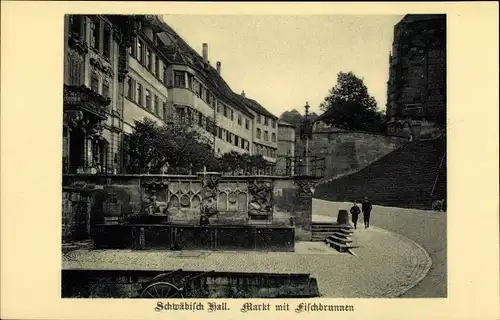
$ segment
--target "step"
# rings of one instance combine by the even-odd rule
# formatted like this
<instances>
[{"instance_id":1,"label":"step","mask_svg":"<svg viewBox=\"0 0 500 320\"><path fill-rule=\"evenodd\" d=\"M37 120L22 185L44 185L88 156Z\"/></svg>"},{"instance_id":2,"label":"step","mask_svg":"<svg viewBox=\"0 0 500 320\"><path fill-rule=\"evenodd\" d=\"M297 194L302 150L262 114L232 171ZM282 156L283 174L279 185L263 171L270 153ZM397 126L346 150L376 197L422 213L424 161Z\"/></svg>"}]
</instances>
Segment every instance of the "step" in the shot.
<instances>
[{"instance_id":1,"label":"step","mask_svg":"<svg viewBox=\"0 0 500 320\"><path fill-rule=\"evenodd\" d=\"M327 241L327 242L331 247L348 248L349 248L349 245L348 244L344 244L332 241Z\"/></svg>"},{"instance_id":2,"label":"step","mask_svg":"<svg viewBox=\"0 0 500 320\"><path fill-rule=\"evenodd\" d=\"M317 227L311 226L311 230L335 230L344 229L348 230L353 228L352 227L346 226L330 226L326 227L326 226Z\"/></svg>"},{"instance_id":3,"label":"step","mask_svg":"<svg viewBox=\"0 0 500 320\"><path fill-rule=\"evenodd\" d=\"M353 241L351 238L339 237L335 235L331 235L333 236L330 236L325 240L328 241L330 240L343 242L345 243L349 243Z\"/></svg>"},{"instance_id":4,"label":"step","mask_svg":"<svg viewBox=\"0 0 500 320\"><path fill-rule=\"evenodd\" d=\"M327 237L327 236L336 234L342 236L349 236L353 235L353 232L349 231L345 231L333 230L335 231L321 232L316 232L314 231L310 233L314 236L323 236Z\"/></svg>"}]
</instances>

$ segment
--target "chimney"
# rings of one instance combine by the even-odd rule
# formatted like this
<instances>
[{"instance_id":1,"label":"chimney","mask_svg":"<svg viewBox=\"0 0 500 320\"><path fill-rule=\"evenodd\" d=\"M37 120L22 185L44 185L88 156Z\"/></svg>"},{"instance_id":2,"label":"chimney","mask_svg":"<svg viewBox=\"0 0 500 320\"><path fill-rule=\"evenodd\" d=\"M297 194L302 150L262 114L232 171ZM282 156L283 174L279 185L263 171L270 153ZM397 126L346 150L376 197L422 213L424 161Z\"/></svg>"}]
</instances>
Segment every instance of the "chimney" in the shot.
<instances>
[{"instance_id":1,"label":"chimney","mask_svg":"<svg viewBox=\"0 0 500 320\"><path fill-rule=\"evenodd\" d=\"M244 89L241 94L241 96L245 97L245 94Z\"/></svg>"},{"instance_id":2,"label":"chimney","mask_svg":"<svg viewBox=\"0 0 500 320\"><path fill-rule=\"evenodd\" d=\"M203 43L202 48L202 55L204 64L208 64L208 45L207 43Z\"/></svg>"},{"instance_id":3,"label":"chimney","mask_svg":"<svg viewBox=\"0 0 500 320\"><path fill-rule=\"evenodd\" d=\"M221 75L221 62L219 61L217 61L216 65L216 69L219 75L220 73Z\"/></svg>"}]
</instances>

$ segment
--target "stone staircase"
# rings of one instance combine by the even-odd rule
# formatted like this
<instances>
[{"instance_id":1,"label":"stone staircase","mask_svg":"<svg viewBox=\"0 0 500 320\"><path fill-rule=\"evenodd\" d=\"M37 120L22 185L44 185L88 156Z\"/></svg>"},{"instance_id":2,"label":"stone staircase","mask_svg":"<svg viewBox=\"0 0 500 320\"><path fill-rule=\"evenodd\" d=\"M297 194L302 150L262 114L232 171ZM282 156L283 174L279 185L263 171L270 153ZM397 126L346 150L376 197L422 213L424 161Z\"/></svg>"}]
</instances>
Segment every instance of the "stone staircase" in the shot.
<instances>
[{"instance_id":1,"label":"stone staircase","mask_svg":"<svg viewBox=\"0 0 500 320\"><path fill-rule=\"evenodd\" d=\"M373 204L392 207L411 208L431 210L433 201L446 198L447 181L446 176L446 135L432 140L411 142L392 152L355 173L337 178L317 186L315 192L315 198L331 201L344 202L361 201L366 195Z\"/></svg>"},{"instance_id":2,"label":"stone staircase","mask_svg":"<svg viewBox=\"0 0 500 320\"><path fill-rule=\"evenodd\" d=\"M328 237L329 236L333 235L338 229L338 227L336 223L322 222L313 222L311 225L311 241L316 242L325 242Z\"/></svg>"}]
</instances>

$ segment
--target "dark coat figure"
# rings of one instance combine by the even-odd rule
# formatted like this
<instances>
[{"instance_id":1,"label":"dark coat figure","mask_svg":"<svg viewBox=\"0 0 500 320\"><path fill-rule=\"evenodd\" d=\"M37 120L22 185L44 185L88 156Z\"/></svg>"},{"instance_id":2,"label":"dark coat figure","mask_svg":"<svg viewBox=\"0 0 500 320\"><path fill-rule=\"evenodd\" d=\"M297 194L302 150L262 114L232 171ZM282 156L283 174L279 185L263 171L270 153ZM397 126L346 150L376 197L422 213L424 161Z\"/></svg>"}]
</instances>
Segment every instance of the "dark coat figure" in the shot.
<instances>
[{"instance_id":1,"label":"dark coat figure","mask_svg":"<svg viewBox=\"0 0 500 320\"><path fill-rule=\"evenodd\" d=\"M366 228L370 227L369 226L371 210L372 210L372 205L368 200L366 197L362 204L362 209L365 227Z\"/></svg>"},{"instance_id":2,"label":"dark coat figure","mask_svg":"<svg viewBox=\"0 0 500 320\"><path fill-rule=\"evenodd\" d=\"M359 207L358 207L356 203L354 203L350 210L350 212L352 216L352 221L354 225L354 228L357 229L357 225L358 217L361 211Z\"/></svg>"}]
</instances>

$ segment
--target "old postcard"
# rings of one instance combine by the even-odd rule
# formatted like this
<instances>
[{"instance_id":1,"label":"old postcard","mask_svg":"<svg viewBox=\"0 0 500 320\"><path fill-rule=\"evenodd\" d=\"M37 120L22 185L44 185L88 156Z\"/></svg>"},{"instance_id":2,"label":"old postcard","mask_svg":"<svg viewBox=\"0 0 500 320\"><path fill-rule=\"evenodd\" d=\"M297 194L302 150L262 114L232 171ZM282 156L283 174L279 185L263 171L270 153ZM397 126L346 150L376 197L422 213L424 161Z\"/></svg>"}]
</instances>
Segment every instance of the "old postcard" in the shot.
<instances>
[{"instance_id":1,"label":"old postcard","mask_svg":"<svg viewBox=\"0 0 500 320\"><path fill-rule=\"evenodd\" d=\"M57 304L66 308L87 308L86 313L63 311L60 316L82 318L101 316L96 305L111 318L150 317L162 312L168 316L231 317L246 314L277 316L308 314L324 317L429 318L459 319L463 315L450 308L450 277L466 259L472 265L485 243L481 239L481 225L455 232L449 225L466 214L450 181L457 152L449 148L462 144L454 130L462 117L453 97L450 58L463 44L450 48L459 16L445 5L424 10L403 5L396 11L374 5L378 12L318 12L319 6L300 5L313 12L287 12L294 4L275 4L276 11L265 12L266 4L245 5L258 12L177 12L165 4L146 4L152 8L146 15L141 3L108 3L95 6L67 4L71 10L53 9L54 24L50 52L56 57L51 75L54 85L43 93L56 96L54 106L41 101L36 107L54 119L45 124L54 135L45 152L51 153L51 162L37 163L35 152L29 157L39 173L59 186L50 207L40 202L36 215L51 214L53 223L37 226L57 238L51 249L60 259L50 273L54 275ZM469 310L469 319L495 319L494 293L469 304L485 311L486 317ZM48 306L38 314L14 307L10 297L6 317L48 317ZM40 250L24 268L36 274L43 263ZM498 261L492 261L479 275L496 274L492 284L498 288ZM450 243L457 241L466 243L450 256ZM7 21L13 24L14 5L8 4ZM472 219L483 222L488 212L476 212ZM31 135L32 143L44 144L47 140ZM2 271L2 283L12 272L11 267ZM1 291L8 295L16 287L10 284ZM9 222L17 207L8 208ZM498 220L485 223L498 227ZM36 24L27 21L36 34ZM53 175L43 172L48 165Z\"/></svg>"}]
</instances>

